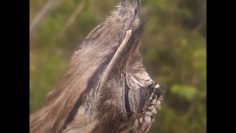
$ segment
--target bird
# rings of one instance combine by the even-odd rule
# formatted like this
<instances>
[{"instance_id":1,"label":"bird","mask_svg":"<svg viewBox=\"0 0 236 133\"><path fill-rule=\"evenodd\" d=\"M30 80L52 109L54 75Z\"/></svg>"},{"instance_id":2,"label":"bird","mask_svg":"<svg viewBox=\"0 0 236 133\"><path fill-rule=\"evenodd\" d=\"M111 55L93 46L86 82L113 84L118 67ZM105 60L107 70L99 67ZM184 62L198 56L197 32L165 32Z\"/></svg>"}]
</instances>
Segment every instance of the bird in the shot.
<instances>
[{"instance_id":1,"label":"bird","mask_svg":"<svg viewBox=\"0 0 236 133\"><path fill-rule=\"evenodd\" d=\"M121 0L114 11L102 22L98 25L87 35L78 49L74 52L66 69L56 87L48 94L46 102L44 106L30 116L30 132L33 133L147 133L155 119L155 115L160 108L161 103L163 99L163 93L161 87L148 74L143 64L142 57L139 50L142 34L144 30L144 23L141 16L141 7L140 0Z\"/></svg>"}]
</instances>

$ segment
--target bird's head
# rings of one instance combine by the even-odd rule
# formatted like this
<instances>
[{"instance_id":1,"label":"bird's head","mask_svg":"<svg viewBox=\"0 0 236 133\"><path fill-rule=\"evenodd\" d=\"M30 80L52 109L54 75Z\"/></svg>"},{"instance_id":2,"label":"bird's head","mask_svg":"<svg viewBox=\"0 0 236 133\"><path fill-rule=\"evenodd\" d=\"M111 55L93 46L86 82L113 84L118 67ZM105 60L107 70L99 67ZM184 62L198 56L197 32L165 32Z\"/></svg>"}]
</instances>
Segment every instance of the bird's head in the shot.
<instances>
[{"instance_id":1,"label":"bird's head","mask_svg":"<svg viewBox=\"0 0 236 133\"><path fill-rule=\"evenodd\" d=\"M108 28L107 32L110 32L110 35L114 35L109 43L105 43L101 46L107 45L105 52L107 51L110 58L108 60L101 74L100 79L97 85L95 93L97 94L96 100L98 104L97 105L98 118L101 117L105 117L104 119L110 122L113 121L129 121L133 118L133 122L139 125L143 125L144 126L139 126L140 130L145 131L149 129L154 118L154 114L156 113L156 108L160 108L160 103L162 99L162 93L160 89L158 84L155 83L148 74L142 64L142 58L139 53L139 49L140 39L143 31L144 25L141 20L141 15L140 0L122 0L117 9L102 25L107 28ZM108 35L109 33L105 34Z\"/></svg>"}]
</instances>

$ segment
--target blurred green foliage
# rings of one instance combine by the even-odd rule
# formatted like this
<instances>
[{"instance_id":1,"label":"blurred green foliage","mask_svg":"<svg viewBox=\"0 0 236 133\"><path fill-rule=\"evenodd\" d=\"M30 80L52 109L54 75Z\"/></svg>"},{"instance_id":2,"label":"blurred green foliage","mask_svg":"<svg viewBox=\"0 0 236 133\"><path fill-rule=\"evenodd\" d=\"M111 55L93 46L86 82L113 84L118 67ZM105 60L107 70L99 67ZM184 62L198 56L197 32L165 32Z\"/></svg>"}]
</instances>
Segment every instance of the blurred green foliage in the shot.
<instances>
[{"instance_id":1,"label":"blurred green foliage","mask_svg":"<svg viewBox=\"0 0 236 133\"><path fill-rule=\"evenodd\" d=\"M206 0L142 0L142 9L145 22L145 29L142 41L141 52L144 58L144 63L151 76L166 89L164 100L162 104L162 108L156 116L156 122L152 125L151 133L206 133ZM60 76L63 72L73 52L79 45L90 31L98 24L105 19L114 8L118 1L114 0L54 0L58 2L55 8L49 11L47 15L43 18L41 22L35 29L31 37L30 52L30 112L32 113L41 107L49 90L54 88ZM30 0L30 22L32 22L48 0Z\"/></svg>"}]
</instances>

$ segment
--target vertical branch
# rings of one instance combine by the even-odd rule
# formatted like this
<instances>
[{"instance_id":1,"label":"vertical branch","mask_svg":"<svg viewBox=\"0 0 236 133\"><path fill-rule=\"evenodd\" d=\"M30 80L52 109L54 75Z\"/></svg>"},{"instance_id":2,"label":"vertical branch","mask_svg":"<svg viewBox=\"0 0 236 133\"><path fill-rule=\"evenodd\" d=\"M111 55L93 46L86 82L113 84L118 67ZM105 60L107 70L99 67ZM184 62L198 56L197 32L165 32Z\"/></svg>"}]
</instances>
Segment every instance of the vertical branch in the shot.
<instances>
[{"instance_id":1,"label":"vertical branch","mask_svg":"<svg viewBox=\"0 0 236 133\"><path fill-rule=\"evenodd\" d=\"M76 19L77 17L81 12L84 7L85 3L84 5L84 0L80 5L80 2L72 14L69 18L65 25L59 33L60 36L71 24L73 24L73 23Z\"/></svg>"},{"instance_id":2,"label":"vertical branch","mask_svg":"<svg viewBox=\"0 0 236 133\"><path fill-rule=\"evenodd\" d=\"M31 38L36 29L40 24L45 17L46 17L48 13L57 7L60 0L48 0L47 2L42 8L36 16L35 18L30 25L30 38Z\"/></svg>"}]
</instances>

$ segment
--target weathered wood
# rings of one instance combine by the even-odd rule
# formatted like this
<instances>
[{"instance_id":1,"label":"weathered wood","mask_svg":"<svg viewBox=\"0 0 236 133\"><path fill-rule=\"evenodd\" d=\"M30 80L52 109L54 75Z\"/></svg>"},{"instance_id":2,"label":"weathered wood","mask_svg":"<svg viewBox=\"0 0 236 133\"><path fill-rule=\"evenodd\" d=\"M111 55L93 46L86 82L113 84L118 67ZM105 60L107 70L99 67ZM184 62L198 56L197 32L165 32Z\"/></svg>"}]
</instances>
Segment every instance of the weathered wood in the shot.
<instances>
[{"instance_id":1,"label":"weathered wood","mask_svg":"<svg viewBox=\"0 0 236 133\"><path fill-rule=\"evenodd\" d=\"M57 87L48 97L48 101L45 106L31 116L30 123L30 132L33 133L93 133L127 133L131 132L144 133L148 131L154 119L154 115L156 112L156 108L159 108L162 97L161 91L158 84L155 84L146 71L142 64L142 58L138 51L140 38L143 30L143 24L140 17L140 7L139 0L122 0L116 10L102 23L93 29L85 39L80 48L74 54L66 71Z\"/></svg>"}]
</instances>

